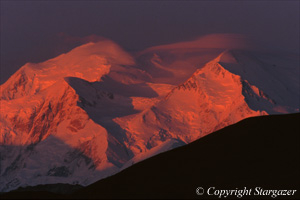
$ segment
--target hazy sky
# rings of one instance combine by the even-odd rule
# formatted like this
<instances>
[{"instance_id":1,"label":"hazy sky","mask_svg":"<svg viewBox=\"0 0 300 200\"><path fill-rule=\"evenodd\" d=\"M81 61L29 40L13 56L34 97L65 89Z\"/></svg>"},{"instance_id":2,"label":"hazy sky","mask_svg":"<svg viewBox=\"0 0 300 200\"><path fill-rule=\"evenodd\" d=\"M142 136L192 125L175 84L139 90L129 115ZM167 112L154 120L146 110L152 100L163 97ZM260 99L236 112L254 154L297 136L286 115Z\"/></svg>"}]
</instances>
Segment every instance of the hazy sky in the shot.
<instances>
[{"instance_id":1,"label":"hazy sky","mask_svg":"<svg viewBox=\"0 0 300 200\"><path fill-rule=\"evenodd\" d=\"M61 1L23 1L19 0L7 1L1 0L1 75L1 84L21 66L27 62L39 62L53 57L74 47L80 43L80 38L94 34L114 40L126 50L133 51L141 50L151 46L181 41L190 40L199 36L214 33L235 33L246 34L270 45L288 51L299 52L299 1L289 1L285 0L279 1L205 1L86 1L73 1L69 0Z\"/></svg>"}]
</instances>

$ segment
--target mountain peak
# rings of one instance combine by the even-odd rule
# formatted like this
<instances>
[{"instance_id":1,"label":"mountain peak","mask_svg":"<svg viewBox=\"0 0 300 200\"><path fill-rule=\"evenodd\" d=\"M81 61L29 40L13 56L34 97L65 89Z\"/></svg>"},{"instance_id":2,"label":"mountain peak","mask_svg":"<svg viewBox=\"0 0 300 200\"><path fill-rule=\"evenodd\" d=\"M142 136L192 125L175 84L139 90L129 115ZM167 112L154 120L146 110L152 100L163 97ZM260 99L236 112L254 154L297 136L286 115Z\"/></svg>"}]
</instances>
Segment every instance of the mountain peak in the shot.
<instances>
[{"instance_id":1,"label":"mountain peak","mask_svg":"<svg viewBox=\"0 0 300 200\"><path fill-rule=\"evenodd\" d=\"M1 86L0 129L1 156L5 156L0 164L0 191L7 191L23 185L53 183L61 182L85 185L120 171L121 169L149 156L192 141L248 117L275 113L294 112L299 106L299 65L290 64L277 58L262 55L243 50L232 50L222 43L220 47L205 49L203 45L217 45L218 41L231 41L231 36L214 36L202 39L194 44L193 42L159 48L138 57L136 66L133 58L112 41L91 42L80 46L67 53L41 63L27 63L5 83Z\"/></svg>"},{"instance_id":2,"label":"mountain peak","mask_svg":"<svg viewBox=\"0 0 300 200\"><path fill-rule=\"evenodd\" d=\"M109 40L104 41L94 42L93 41L75 48L69 52L58 56L52 59L39 63L27 63L22 67L5 83L1 86L2 88L1 99L12 99L21 97L25 95L32 95L52 85L57 81L62 79L65 77L77 77L92 82L100 80L102 76L107 74L110 72L110 68L119 65L134 65L134 60L128 53L124 51L115 43Z\"/></svg>"},{"instance_id":3,"label":"mountain peak","mask_svg":"<svg viewBox=\"0 0 300 200\"><path fill-rule=\"evenodd\" d=\"M106 58L108 62L109 62L113 64L132 65L134 64L134 59L117 44L110 40L105 40L101 41L95 42L90 42L77 47L65 54L63 54L53 59L50 59L53 61L70 64L75 64L79 62L79 61L83 59L87 59L93 56L100 56Z\"/></svg>"}]
</instances>

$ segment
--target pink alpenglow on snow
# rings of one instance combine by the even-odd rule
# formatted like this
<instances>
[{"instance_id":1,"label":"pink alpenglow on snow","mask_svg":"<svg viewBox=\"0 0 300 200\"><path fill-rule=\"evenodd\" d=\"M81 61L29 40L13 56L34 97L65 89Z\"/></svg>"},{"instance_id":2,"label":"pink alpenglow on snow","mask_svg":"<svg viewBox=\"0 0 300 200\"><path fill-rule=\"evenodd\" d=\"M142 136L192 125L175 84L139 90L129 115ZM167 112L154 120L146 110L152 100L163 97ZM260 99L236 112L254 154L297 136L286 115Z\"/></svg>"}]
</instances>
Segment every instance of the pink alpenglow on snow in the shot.
<instances>
[{"instance_id":1,"label":"pink alpenglow on snow","mask_svg":"<svg viewBox=\"0 0 300 200\"><path fill-rule=\"evenodd\" d=\"M114 174L140 161L165 151L184 145L222 128L249 117L272 114L278 114L299 112L299 72L298 61L284 55L280 56L261 52L248 42L244 36L232 34L215 34L202 37L194 41L152 47L138 53L134 56L110 40L101 39L81 45L66 53L41 63L26 63L1 86L0 129L0 151L1 155L0 180L0 192L7 192L22 186L57 183L88 185L98 180Z\"/></svg>"}]
</instances>

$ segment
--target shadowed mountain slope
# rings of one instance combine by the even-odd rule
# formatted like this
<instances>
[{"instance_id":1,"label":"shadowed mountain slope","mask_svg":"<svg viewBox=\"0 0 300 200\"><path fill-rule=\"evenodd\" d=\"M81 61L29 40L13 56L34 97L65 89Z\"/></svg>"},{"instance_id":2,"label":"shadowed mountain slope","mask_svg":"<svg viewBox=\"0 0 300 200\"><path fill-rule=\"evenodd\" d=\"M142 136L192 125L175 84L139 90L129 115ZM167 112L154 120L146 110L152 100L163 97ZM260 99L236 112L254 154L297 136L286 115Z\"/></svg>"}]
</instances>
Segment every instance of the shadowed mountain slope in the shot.
<instances>
[{"instance_id":1,"label":"shadowed mountain slope","mask_svg":"<svg viewBox=\"0 0 300 200\"><path fill-rule=\"evenodd\" d=\"M204 137L189 144L158 155L136 164L117 174L108 178L101 180L70 195L53 195L49 196L45 193L41 192L10 192L3 196L3 198L75 198L85 199L90 198L104 199L111 198L197 198L201 199L213 198L217 199L219 196L207 196L206 192L201 196L196 196L196 187L202 187L206 190L210 187L214 187L217 189L239 189L260 187L266 190L297 190L294 196L279 196L276 198L299 199L300 179L300 161L299 157L300 149L299 145L300 137L300 125L299 127L300 113L294 114L254 117L243 120ZM271 199L270 195L265 196L246 196L242 199L256 198L261 199ZM226 199L236 197L230 196Z\"/></svg>"}]
</instances>

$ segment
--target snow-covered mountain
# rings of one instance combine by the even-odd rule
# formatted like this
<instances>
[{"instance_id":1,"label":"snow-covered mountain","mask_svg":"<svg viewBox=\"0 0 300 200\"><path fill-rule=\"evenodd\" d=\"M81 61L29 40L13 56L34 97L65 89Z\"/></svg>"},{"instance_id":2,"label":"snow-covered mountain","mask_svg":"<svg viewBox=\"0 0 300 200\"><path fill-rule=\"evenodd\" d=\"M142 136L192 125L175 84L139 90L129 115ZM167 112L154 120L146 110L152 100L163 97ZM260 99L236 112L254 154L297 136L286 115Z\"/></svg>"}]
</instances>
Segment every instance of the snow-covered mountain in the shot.
<instances>
[{"instance_id":1,"label":"snow-covered mountain","mask_svg":"<svg viewBox=\"0 0 300 200\"><path fill-rule=\"evenodd\" d=\"M1 85L0 130L0 191L9 191L21 186L56 183L63 183L87 185L118 172L135 163L154 155L191 142L210 133L248 117L270 114L299 112L299 60L283 55L279 56L255 51L240 38L234 39L233 35L215 35L194 41L154 47L145 50L133 56L126 52L116 44L109 40L93 43L88 43L78 47L67 53L41 63L28 63L23 66L5 83Z\"/></svg>"}]
</instances>

